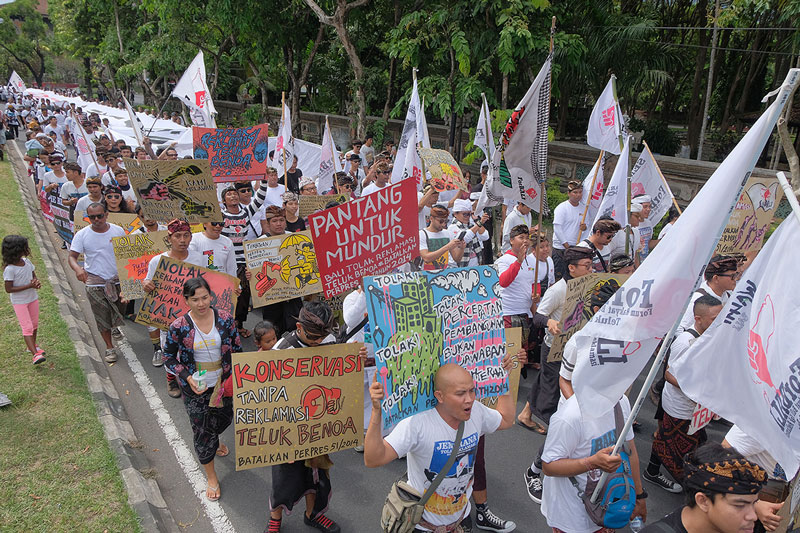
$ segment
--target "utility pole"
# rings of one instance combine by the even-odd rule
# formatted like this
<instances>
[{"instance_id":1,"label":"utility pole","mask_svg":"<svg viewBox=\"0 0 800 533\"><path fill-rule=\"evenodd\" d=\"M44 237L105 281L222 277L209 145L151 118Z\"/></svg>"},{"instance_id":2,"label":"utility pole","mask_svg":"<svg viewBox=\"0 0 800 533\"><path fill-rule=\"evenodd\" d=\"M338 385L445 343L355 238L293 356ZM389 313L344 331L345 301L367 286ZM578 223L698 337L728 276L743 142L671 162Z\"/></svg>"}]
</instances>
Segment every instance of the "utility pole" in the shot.
<instances>
[{"instance_id":1,"label":"utility pole","mask_svg":"<svg viewBox=\"0 0 800 533\"><path fill-rule=\"evenodd\" d=\"M706 92L698 146L697 157L698 162L702 160L703 145L706 131L710 102L713 86L715 63L715 58L717 49L719 20L720 14L720 0L716 0L715 5L715 11L709 68Z\"/></svg>"}]
</instances>

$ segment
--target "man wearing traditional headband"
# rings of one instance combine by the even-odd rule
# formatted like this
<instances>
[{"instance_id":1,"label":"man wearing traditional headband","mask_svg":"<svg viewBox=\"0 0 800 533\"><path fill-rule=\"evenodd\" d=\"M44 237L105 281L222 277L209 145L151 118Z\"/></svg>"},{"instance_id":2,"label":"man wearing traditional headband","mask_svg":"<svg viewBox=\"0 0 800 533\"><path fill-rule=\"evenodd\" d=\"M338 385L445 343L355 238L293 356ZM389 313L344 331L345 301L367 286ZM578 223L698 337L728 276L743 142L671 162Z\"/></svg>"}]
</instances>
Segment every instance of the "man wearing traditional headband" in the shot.
<instances>
[{"instance_id":1,"label":"man wearing traditional headband","mask_svg":"<svg viewBox=\"0 0 800 533\"><path fill-rule=\"evenodd\" d=\"M694 320L693 303L703 295L710 295L720 300L724 306L737 282L741 277L739 270L741 260L739 257L716 255L711 259L704 272L704 280L694 294L680 322L680 331L685 330L691 327Z\"/></svg>"},{"instance_id":2,"label":"man wearing traditional headband","mask_svg":"<svg viewBox=\"0 0 800 533\"><path fill-rule=\"evenodd\" d=\"M651 196L644 194L635 197L631 200L632 204L635 203L642 207L640 224L638 226L640 234L641 244L640 259L644 260L655 243L653 240L654 234L653 224L648 220L651 212Z\"/></svg>"},{"instance_id":3,"label":"man wearing traditional headband","mask_svg":"<svg viewBox=\"0 0 800 533\"><path fill-rule=\"evenodd\" d=\"M755 507L759 492L767 479L766 472L760 467L748 461L735 450L710 442L684 458L686 475L685 482L686 505L674 511L662 519L644 528L641 533L740 533L744 531L752 531L757 518Z\"/></svg>"},{"instance_id":4,"label":"man wearing traditional headband","mask_svg":"<svg viewBox=\"0 0 800 533\"><path fill-rule=\"evenodd\" d=\"M160 257L164 256L193 265L201 267L205 265L203 255L195 250L190 250L192 235L190 225L185 220L174 219L167 224L168 238L171 249L156 256L151 259L148 265L148 271L143 282L143 290L148 293L156 289L156 285L152 280L155 274ZM165 342L165 333L155 328L148 328L153 348L153 354L152 365L158 367L163 365L163 354L162 347ZM174 398L181 397L181 391L174 374L166 372L168 394Z\"/></svg>"},{"instance_id":5,"label":"man wearing traditional headband","mask_svg":"<svg viewBox=\"0 0 800 533\"><path fill-rule=\"evenodd\" d=\"M575 245L588 235L586 234L587 226L582 220L585 205L581 202L583 191L583 186L581 182L573 180L567 184L568 199L557 206L553 213L553 258L556 270L556 278L559 279L565 275L567 267L563 259L564 251Z\"/></svg>"}]
</instances>

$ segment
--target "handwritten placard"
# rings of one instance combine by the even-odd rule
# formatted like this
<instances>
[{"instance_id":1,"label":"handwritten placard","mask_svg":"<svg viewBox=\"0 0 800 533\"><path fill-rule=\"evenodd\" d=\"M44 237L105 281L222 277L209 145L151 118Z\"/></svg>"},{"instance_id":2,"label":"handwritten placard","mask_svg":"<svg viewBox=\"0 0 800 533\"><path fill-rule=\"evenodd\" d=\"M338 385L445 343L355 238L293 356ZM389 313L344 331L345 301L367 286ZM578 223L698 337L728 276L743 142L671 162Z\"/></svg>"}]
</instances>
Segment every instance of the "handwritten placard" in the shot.
<instances>
[{"instance_id":1,"label":"handwritten placard","mask_svg":"<svg viewBox=\"0 0 800 533\"><path fill-rule=\"evenodd\" d=\"M426 174L430 175L429 181L434 189L438 191L453 190L457 189L464 191L468 191L468 185L459 166L451 154L444 150L419 147L418 152L425 166Z\"/></svg>"},{"instance_id":2,"label":"handwritten placard","mask_svg":"<svg viewBox=\"0 0 800 533\"><path fill-rule=\"evenodd\" d=\"M209 160L211 173L216 183L242 180L263 179L266 173L268 154L268 124L262 124L256 126L241 128L222 128L221 129L193 127L193 151L195 160L205 159Z\"/></svg>"},{"instance_id":3,"label":"handwritten placard","mask_svg":"<svg viewBox=\"0 0 800 533\"><path fill-rule=\"evenodd\" d=\"M121 294L122 298L128 300L140 299L145 297L145 293L142 287L142 283L146 276L150 260L168 249L167 240L168 231L163 230L145 233L137 232L121 237L116 237L111 240L117 264L118 276L120 280Z\"/></svg>"},{"instance_id":4,"label":"handwritten placard","mask_svg":"<svg viewBox=\"0 0 800 533\"><path fill-rule=\"evenodd\" d=\"M340 204L346 203L350 200L350 196L347 192L342 194L326 195L298 195L299 206L298 217L304 218L311 214L325 209L325 206L332 202Z\"/></svg>"},{"instance_id":5,"label":"handwritten placard","mask_svg":"<svg viewBox=\"0 0 800 533\"><path fill-rule=\"evenodd\" d=\"M236 470L241 470L308 459L357 446L363 442L363 368L358 352L362 344L351 343L304 348L243 353L233 354L234 411Z\"/></svg>"},{"instance_id":6,"label":"handwritten placard","mask_svg":"<svg viewBox=\"0 0 800 533\"><path fill-rule=\"evenodd\" d=\"M776 178L751 176L748 180L725 229L718 243L715 254L727 255L757 251L763 246L764 237L771 224L777 208L783 196L783 192Z\"/></svg>"},{"instance_id":7,"label":"handwritten placard","mask_svg":"<svg viewBox=\"0 0 800 533\"><path fill-rule=\"evenodd\" d=\"M522 365L517 358L516 355L520 350L522 346L521 340L522 336L522 328L505 328L506 342L506 353L512 355L513 365L508 373L509 387L512 397L512 403L516 406ZM499 396L494 396L490 397L479 397L476 399L491 409L496 409Z\"/></svg>"}]
</instances>

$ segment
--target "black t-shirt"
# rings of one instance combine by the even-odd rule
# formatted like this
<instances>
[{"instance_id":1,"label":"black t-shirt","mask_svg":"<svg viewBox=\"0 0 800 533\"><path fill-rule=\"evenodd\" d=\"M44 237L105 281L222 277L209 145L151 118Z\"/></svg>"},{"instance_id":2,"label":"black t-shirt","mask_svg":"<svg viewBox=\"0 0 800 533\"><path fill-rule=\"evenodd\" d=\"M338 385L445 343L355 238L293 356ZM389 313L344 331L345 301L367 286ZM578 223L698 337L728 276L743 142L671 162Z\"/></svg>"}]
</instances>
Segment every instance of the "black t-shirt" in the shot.
<instances>
[{"instance_id":1,"label":"black t-shirt","mask_svg":"<svg viewBox=\"0 0 800 533\"><path fill-rule=\"evenodd\" d=\"M287 190L294 193L299 195L299 181L303 174L301 169L297 168L295 171L287 170L286 175L286 180L283 176L279 179L279 183L285 185Z\"/></svg>"},{"instance_id":2,"label":"black t-shirt","mask_svg":"<svg viewBox=\"0 0 800 533\"><path fill-rule=\"evenodd\" d=\"M683 526L681 516L683 508L682 506L660 520L645 527L640 533L688 533L685 527Z\"/></svg>"},{"instance_id":3,"label":"black t-shirt","mask_svg":"<svg viewBox=\"0 0 800 533\"><path fill-rule=\"evenodd\" d=\"M287 219L286 226L286 230L290 232L297 232L302 231L306 229L306 224L302 218L299 218L295 221L290 223Z\"/></svg>"}]
</instances>

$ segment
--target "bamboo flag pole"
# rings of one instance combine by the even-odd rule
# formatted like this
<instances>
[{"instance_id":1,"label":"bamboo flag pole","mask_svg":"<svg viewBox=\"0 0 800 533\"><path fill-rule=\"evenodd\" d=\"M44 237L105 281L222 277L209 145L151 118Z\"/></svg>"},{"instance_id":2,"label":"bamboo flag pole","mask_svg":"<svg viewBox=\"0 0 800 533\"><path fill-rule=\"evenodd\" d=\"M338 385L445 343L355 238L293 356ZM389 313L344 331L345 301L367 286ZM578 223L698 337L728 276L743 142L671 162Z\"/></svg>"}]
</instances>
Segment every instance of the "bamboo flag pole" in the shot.
<instances>
[{"instance_id":1,"label":"bamboo flag pole","mask_svg":"<svg viewBox=\"0 0 800 533\"><path fill-rule=\"evenodd\" d=\"M541 287L538 276L539 268L539 262L537 254L539 245L542 225L543 220L544 198L546 187L546 173L543 182L540 184L539 199L539 209L536 236L534 248L535 264L535 269L534 286L538 288L536 296L539 297L541 292ZM549 50L549 57L552 56L554 45L554 36L556 25L556 17L553 16L551 22ZM548 104L547 109L549 118L549 113L552 90L552 65L551 63L550 82L548 96ZM549 120L548 125L549 128Z\"/></svg>"},{"instance_id":2,"label":"bamboo flag pole","mask_svg":"<svg viewBox=\"0 0 800 533\"><path fill-rule=\"evenodd\" d=\"M659 166L656 163L656 168L662 180L667 188L671 192L671 190ZM671 195L672 201L678 212L681 215L682 211L678 205L675 196ZM647 141L642 141L651 158L655 161L654 157L646 142Z\"/></svg>"},{"instance_id":3,"label":"bamboo flag pole","mask_svg":"<svg viewBox=\"0 0 800 533\"><path fill-rule=\"evenodd\" d=\"M287 139L283 139L283 144L282 148L283 152L282 157L283 163L284 177L284 181L287 186L288 184L288 178L286 174L287 170L286 165L286 147ZM285 92L282 92L282 98L281 121L281 130L278 135L283 135L283 127L285 119Z\"/></svg>"},{"instance_id":4,"label":"bamboo flag pole","mask_svg":"<svg viewBox=\"0 0 800 533\"><path fill-rule=\"evenodd\" d=\"M581 225L585 224L586 218L588 212L589 206L591 203L597 176L599 172L602 159L604 155L604 150L601 150L597 161L595 167L595 171L591 182L589 199L586 204L582 217L581 221ZM578 231L577 241L580 241L580 237L583 232L579 226L579 233Z\"/></svg>"},{"instance_id":5,"label":"bamboo flag pole","mask_svg":"<svg viewBox=\"0 0 800 533\"><path fill-rule=\"evenodd\" d=\"M628 218L628 223L625 229L626 236L625 253L627 254L631 244L632 234L632 229L630 225L631 209L631 183L630 172L627 177L626 205ZM612 92L615 103L619 106L618 101L618 97L616 85L616 76L612 75ZM624 151L624 141L621 126L620 129L619 141L620 147L620 158L622 155L622 151ZM617 116L616 119L621 121L621 116ZM635 262L635 250L632 258Z\"/></svg>"}]
</instances>

